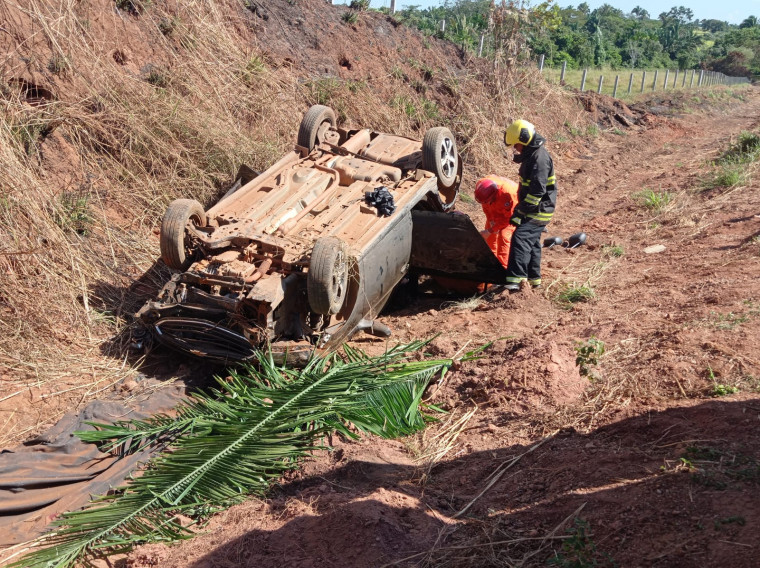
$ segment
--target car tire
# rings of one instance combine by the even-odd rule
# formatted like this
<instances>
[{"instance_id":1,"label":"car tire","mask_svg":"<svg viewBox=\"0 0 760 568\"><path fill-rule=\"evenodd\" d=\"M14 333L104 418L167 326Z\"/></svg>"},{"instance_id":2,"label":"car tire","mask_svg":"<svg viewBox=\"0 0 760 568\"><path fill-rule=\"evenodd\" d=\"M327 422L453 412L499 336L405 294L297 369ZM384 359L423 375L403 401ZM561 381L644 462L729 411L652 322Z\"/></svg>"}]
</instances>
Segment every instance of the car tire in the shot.
<instances>
[{"instance_id":1,"label":"car tire","mask_svg":"<svg viewBox=\"0 0 760 568\"><path fill-rule=\"evenodd\" d=\"M299 146L305 147L310 153L319 140L318 139L321 134L320 129L324 127L325 123L332 127L336 127L336 117L334 111L329 107L322 105L313 105L305 114L300 125L297 142Z\"/></svg>"},{"instance_id":2,"label":"car tire","mask_svg":"<svg viewBox=\"0 0 760 568\"><path fill-rule=\"evenodd\" d=\"M160 238L160 247L162 259L167 266L175 270L185 271L193 261L195 253L187 236L186 228L189 223L197 227L205 226L205 213L203 207L198 201L191 199L177 199L170 204L162 220Z\"/></svg>"},{"instance_id":3,"label":"car tire","mask_svg":"<svg viewBox=\"0 0 760 568\"><path fill-rule=\"evenodd\" d=\"M349 259L348 248L345 242L335 237L322 237L315 242L311 256L310 266L307 276L307 289L309 304L313 312L325 315L338 314L346 298L348 287Z\"/></svg>"},{"instance_id":4,"label":"car tire","mask_svg":"<svg viewBox=\"0 0 760 568\"><path fill-rule=\"evenodd\" d=\"M427 130L423 139L422 156L422 168L435 174L443 188L450 188L456 184L458 171L458 156L455 138L449 129L444 127L435 127Z\"/></svg>"}]
</instances>

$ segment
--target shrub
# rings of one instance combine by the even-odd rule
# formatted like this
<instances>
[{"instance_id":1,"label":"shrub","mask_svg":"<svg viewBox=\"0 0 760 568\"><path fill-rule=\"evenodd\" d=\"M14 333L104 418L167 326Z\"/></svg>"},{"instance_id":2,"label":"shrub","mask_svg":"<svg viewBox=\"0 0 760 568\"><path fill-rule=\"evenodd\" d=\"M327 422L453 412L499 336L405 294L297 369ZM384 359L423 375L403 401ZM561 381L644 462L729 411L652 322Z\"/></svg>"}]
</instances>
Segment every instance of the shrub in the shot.
<instances>
[{"instance_id":1,"label":"shrub","mask_svg":"<svg viewBox=\"0 0 760 568\"><path fill-rule=\"evenodd\" d=\"M89 196L80 192L64 192L60 197L58 206L54 218L56 222L63 230L74 232L85 237L89 233L93 220L90 213L89 202Z\"/></svg>"},{"instance_id":2,"label":"shrub","mask_svg":"<svg viewBox=\"0 0 760 568\"><path fill-rule=\"evenodd\" d=\"M358 18L358 12L353 10L345 11L341 17L341 18L345 23L353 24L357 22Z\"/></svg>"},{"instance_id":3,"label":"shrub","mask_svg":"<svg viewBox=\"0 0 760 568\"><path fill-rule=\"evenodd\" d=\"M579 371L582 376L588 376L590 373L590 367L597 365L599 360L605 351L605 345L603 341L599 340L592 336L587 342L578 342L575 347L576 355L576 364L579 368Z\"/></svg>"},{"instance_id":4,"label":"shrub","mask_svg":"<svg viewBox=\"0 0 760 568\"><path fill-rule=\"evenodd\" d=\"M370 0L351 0L349 7L353 10L360 11L366 11L370 6Z\"/></svg>"}]
</instances>

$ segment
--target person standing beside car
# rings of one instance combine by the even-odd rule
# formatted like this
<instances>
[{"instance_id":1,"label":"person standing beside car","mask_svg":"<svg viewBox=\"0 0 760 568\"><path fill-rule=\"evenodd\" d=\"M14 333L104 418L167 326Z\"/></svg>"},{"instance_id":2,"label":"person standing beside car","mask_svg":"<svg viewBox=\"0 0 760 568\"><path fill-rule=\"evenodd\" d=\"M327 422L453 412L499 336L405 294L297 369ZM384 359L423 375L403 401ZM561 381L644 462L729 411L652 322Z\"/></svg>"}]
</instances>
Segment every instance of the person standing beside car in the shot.
<instances>
[{"instance_id":1,"label":"person standing beside car","mask_svg":"<svg viewBox=\"0 0 760 568\"><path fill-rule=\"evenodd\" d=\"M516 227L510 223L518 202L518 186L514 181L490 174L476 183L475 190L475 199L481 206L486 217L485 229L481 233L489 247L500 262L506 269L508 262L511 239Z\"/></svg>"},{"instance_id":2,"label":"person standing beside car","mask_svg":"<svg viewBox=\"0 0 760 568\"><path fill-rule=\"evenodd\" d=\"M546 140L535 129L534 124L518 118L505 129L504 143L515 150L513 160L520 165L519 176L518 204L509 222L516 227L512 235L505 288L511 292L519 292L521 283L526 280L533 288L541 286L541 236L545 226L551 221L556 206L557 190L553 161L545 146Z\"/></svg>"}]
</instances>

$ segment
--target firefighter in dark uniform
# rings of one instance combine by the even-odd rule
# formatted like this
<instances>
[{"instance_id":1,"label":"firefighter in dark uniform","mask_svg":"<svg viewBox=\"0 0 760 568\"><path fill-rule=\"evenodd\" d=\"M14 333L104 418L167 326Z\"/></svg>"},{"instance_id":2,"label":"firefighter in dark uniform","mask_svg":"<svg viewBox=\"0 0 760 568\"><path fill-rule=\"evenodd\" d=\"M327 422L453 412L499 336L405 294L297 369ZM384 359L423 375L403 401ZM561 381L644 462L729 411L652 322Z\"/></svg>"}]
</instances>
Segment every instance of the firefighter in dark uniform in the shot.
<instances>
[{"instance_id":1,"label":"firefighter in dark uniform","mask_svg":"<svg viewBox=\"0 0 760 568\"><path fill-rule=\"evenodd\" d=\"M507 127L505 134L505 144L515 148L514 161L520 164L519 177L518 204L510 221L516 228L511 240L511 246L507 270L507 280L506 289L513 293L519 291L521 283L526 280L534 288L541 285L541 234L552 218L556 203L557 191L553 162L545 146L546 140L536 132L534 125L524 120L516 120Z\"/></svg>"}]
</instances>

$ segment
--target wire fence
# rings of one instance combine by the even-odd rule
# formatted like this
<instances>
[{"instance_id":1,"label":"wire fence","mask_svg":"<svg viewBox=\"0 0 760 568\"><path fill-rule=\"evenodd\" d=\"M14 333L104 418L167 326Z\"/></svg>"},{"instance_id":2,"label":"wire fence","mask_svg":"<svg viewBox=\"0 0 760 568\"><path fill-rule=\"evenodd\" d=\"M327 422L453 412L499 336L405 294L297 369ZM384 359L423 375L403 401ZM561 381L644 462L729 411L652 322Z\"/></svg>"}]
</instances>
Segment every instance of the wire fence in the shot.
<instances>
[{"instance_id":1,"label":"wire fence","mask_svg":"<svg viewBox=\"0 0 760 568\"><path fill-rule=\"evenodd\" d=\"M619 73L611 70L595 71L588 68L580 69L568 69L565 61L561 68L544 68L544 56L540 55L538 62L539 71L550 81L563 85L576 86L582 91L593 90L601 94L607 94L613 97L630 96L648 91L660 91L708 87L718 85L732 85L749 84L750 80L746 77L728 76L719 72L700 69L668 69L636 70Z\"/></svg>"}]
</instances>

